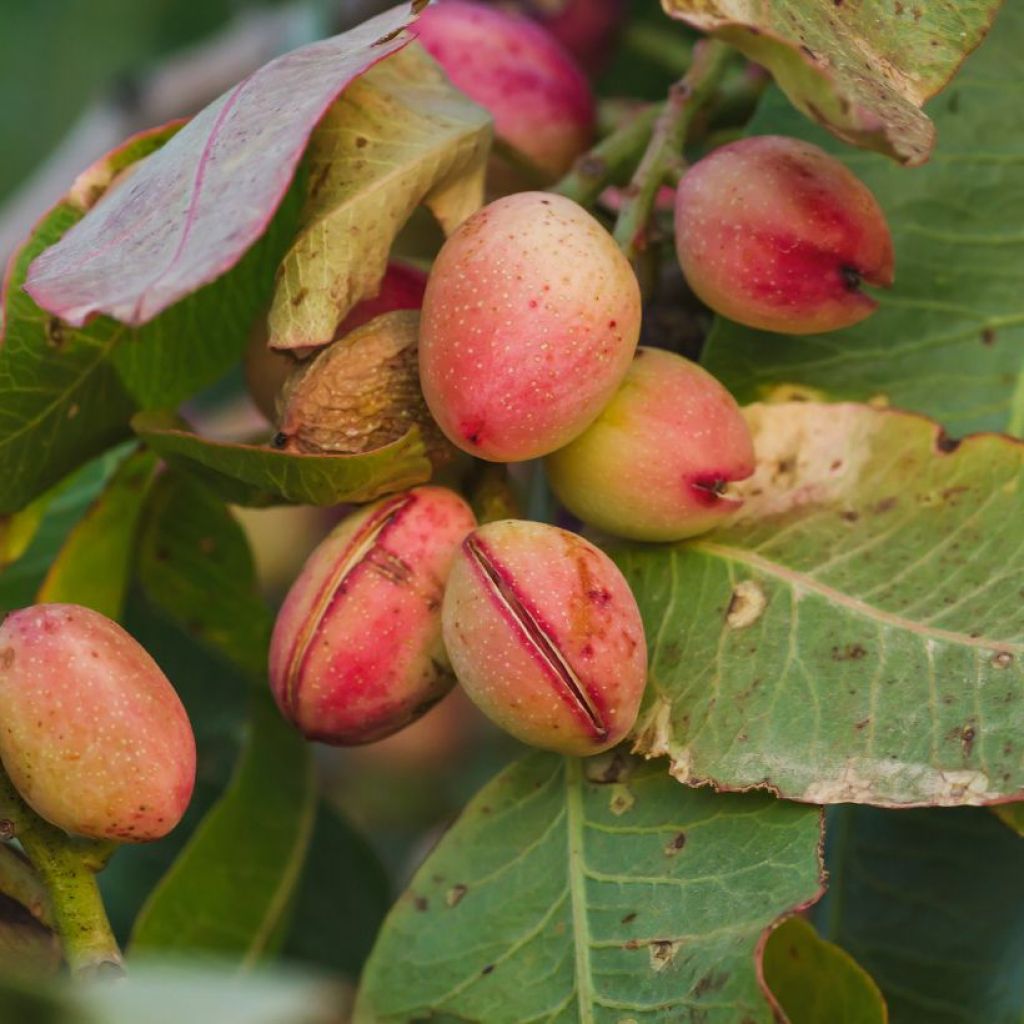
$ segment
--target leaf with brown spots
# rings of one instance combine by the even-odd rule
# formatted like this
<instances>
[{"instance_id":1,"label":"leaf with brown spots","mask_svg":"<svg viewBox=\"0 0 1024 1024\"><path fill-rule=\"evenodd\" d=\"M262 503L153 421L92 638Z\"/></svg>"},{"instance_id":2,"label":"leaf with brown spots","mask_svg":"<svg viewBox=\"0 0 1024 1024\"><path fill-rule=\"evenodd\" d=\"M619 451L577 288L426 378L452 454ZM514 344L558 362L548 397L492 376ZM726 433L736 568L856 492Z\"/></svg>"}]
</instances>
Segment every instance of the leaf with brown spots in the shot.
<instances>
[{"instance_id":1,"label":"leaf with brown spots","mask_svg":"<svg viewBox=\"0 0 1024 1024\"><path fill-rule=\"evenodd\" d=\"M303 228L283 261L269 321L271 347L291 349L328 344L349 311L361 300L374 296L385 271L392 241L417 206L425 204L448 233L482 205L485 168L490 147L491 117L454 88L432 58L417 43L392 56L351 86L328 112L313 134L308 154L309 184Z\"/></svg>"},{"instance_id":2,"label":"leaf with brown spots","mask_svg":"<svg viewBox=\"0 0 1024 1024\"><path fill-rule=\"evenodd\" d=\"M859 406L796 402L747 407L757 454L757 472L735 490L746 502L731 524L690 542L673 546L625 546L611 551L637 595L649 642L649 684L635 732L638 752L671 758L671 772L684 783L710 782L723 789L770 788L784 797L818 803L861 802L895 806L997 803L1024 792L1024 555L1019 524L1024 521L1024 443L994 433L969 436L953 448L940 445L940 428L919 416Z\"/></svg>"},{"instance_id":3,"label":"leaf with brown spots","mask_svg":"<svg viewBox=\"0 0 1024 1024\"><path fill-rule=\"evenodd\" d=\"M920 107L949 81L967 54L977 46L986 33L1002 0L911 0L894 4L784 0L756 4L748 0L661 0L667 13L734 46L754 61L769 68L794 105L807 116L854 145L884 152L907 164L924 163L932 148L935 129Z\"/></svg>"},{"instance_id":4,"label":"leaf with brown spots","mask_svg":"<svg viewBox=\"0 0 1024 1024\"><path fill-rule=\"evenodd\" d=\"M692 1021L708 1024L772 1024L776 1019L758 976L759 948L767 929L783 914L816 899L820 892L820 812L759 794L731 795L677 787L660 766L609 753L585 762L535 752L503 771L478 795L430 855L386 921L365 970L354 1024L406 1024L410 1021L460 1020L504 1024L538 1021L578 1024L632 1020L639 1024ZM610 791L622 785L631 791L631 807L619 815L611 805ZM611 762L617 765L614 784L605 779Z\"/></svg>"}]
</instances>

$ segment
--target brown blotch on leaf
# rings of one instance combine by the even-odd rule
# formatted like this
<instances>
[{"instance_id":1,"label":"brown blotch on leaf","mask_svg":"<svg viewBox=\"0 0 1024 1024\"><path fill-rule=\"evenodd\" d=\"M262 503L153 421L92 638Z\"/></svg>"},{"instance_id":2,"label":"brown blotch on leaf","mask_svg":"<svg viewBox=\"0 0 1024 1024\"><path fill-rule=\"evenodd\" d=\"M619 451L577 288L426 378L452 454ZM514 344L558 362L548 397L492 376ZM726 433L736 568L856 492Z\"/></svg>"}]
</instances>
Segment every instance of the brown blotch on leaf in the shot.
<instances>
[{"instance_id":1,"label":"brown blotch on leaf","mask_svg":"<svg viewBox=\"0 0 1024 1024\"><path fill-rule=\"evenodd\" d=\"M430 415L420 388L417 349L419 314L414 311L396 311L381 316L326 346L311 361L297 366L282 390L280 431L275 440L275 447L302 454L333 455L356 454L375 450L401 439L412 427L419 427L429 456L435 468L449 462L455 453Z\"/></svg>"},{"instance_id":2,"label":"brown blotch on leaf","mask_svg":"<svg viewBox=\"0 0 1024 1024\"><path fill-rule=\"evenodd\" d=\"M423 896L416 896L414 899L414 906L417 911L424 912L429 909L429 902L427 898Z\"/></svg>"},{"instance_id":3,"label":"brown blotch on leaf","mask_svg":"<svg viewBox=\"0 0 1024 1024\"><path fill-rule=\"evenodd\" d=\"M628 924L634 921L638 917L637 912L634 911L627 914L621 919L621 924Z\"/></svg>"},{"instance_id":4,"label":"brown blotch on leaf","mask_svg":"<svg viewBox=\"0 0 1024 1024\"><path fill-rule=\"evenodd\" d=\"M463 898L469 889L465 884L457 883L448 890L445 899L446 905L450 908L454 908Z\"/></svg>"},{"instance_id":5,"label":"brown blotch on leaf","mask_svg":"<svg viewBox=\"0 0 1024 1024\"><path fill-rule=\"evenodd\" d=\"M992 327L987 327L982 330L980 335L982 344L989 346L995 345L996 337L996 332Z\"/></svg>"},{"instance_id":6,"label":"brown blotch on leaf","mask_svg":"<svg viewBox=\"0 0 1024 1024\"><path fill-rule=\"evenodd\" d=\"M729 979L730 975L726 972L717 972L713 970L701 977L694 988L694 995L699 998L709 993L713 993L721 990Z\"/></svg>"},{"instance_id":7,"label":"brown blotch on leaf","mask_svg":"<svg viewBox=\"0 0 1024 1024\"><path fill-rule=\"evenodd\" d=\"M664 849L665 855L670 857L675 856L683 849L688 838L684 832L679 832L667 843Z\"/></svg>"},{"instance_id":8,"label":"brown blotch on leaf","mask_svg":"<svg viewBox=\"0 0 1024 1024\"><path fill-rule=\"evenodd\" d=\"M831 653L832 660L839 662L860 660L867 656L868 652L866 648L858 642L853 644L848 644L842 647L836 646L832 646Z\"/></svg>"}]
</instances>

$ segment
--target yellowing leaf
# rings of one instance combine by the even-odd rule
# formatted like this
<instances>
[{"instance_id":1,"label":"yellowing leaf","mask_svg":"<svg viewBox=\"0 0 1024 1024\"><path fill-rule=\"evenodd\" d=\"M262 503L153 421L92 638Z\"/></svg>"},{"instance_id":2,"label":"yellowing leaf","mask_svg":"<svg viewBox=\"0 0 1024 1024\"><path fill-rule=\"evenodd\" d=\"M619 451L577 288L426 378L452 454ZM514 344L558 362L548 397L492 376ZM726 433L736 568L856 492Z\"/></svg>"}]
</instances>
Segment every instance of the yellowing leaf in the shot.
<instances>
[{"instance_id":1,"label":"yellowing leaf","mask_svg":"<svg viewBox=\"0 0 1024 1024\"><path fill-rule=\"evenodd\" d=\"M485 169L491 135L490 116L456 90L422 48L413 44L388 58L348 88L319 124L308 151L309 191L303 229L284 260L269 320L271 347L289 349L328 343L350 309L362 299L374 295L384 272L393 238L420 203L429 207L448 234L482 204Z\"/></svg>"},{"instance_id":2,"label":"yellowing leaf","mask_svg":"<svg viewBox=\"0 0 1024 1024\"><path fill-rule=\"evenodd\" d=\"M965 57L982 41L1002 0L908 0L904 3L882 4L845 0L777 0L771 3L755 3L750 0L661 0L667 13L736 47L751 59L768 67L795 106L841 138L863 148L876 149L911 165L927 161L934 141L934 128L920 106L947 83Z\"/></svg>"}]
</instances>

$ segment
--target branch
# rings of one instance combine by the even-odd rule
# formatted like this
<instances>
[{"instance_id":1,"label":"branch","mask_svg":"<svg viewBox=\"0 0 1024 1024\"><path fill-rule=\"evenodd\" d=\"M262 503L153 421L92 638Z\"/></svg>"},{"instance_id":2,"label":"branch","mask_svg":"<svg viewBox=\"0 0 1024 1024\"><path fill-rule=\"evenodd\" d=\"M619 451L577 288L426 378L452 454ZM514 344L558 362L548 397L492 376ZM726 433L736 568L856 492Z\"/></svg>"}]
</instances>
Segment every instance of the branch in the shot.
<instances>
[{"instance_id":1,"label":"branch","mask_svg":"<svg viewBox=\"0 0 1024 1024\"><path fill-rule=\"evenodd\" d=\"M684 167L682 153L688 131L695 115L714 93L731 51L726 45L711 39L704 39L694 49L693 63L685 76L671 87L668 98L656 122L646 150L626 192L626 197L616 223L614 235L625 255L631 260L646 246L648 225L658 190L673 173L678 175Z\"/></svg>"},{"instance_id":2,"label":"branch","mask_svg":"<svg viewBox=\"0 0 1024 1024\"><path fill-rule=\"evenodd\" d=\"M54 927L48 892L36 872L26 858L9 845L0 843L0 893L20 904L42 924L50 929Z\"/></svg>"},{"instance_id":3,"label":"branch","mask_svg":"<svg viewBox=\"0 0 1024 1024\"><path fill-rule=\"evenodd\" d=\"M96 879L95 864L102 861L107 845L75 840L62 831L42 820L26 805L4 772L0 772L0 824L5 835L17 838L48 895L53 927L61 941L64 955L72 974L81 977L123 974L123 963L120 950L112 932Z\"/></svg>"},{"instance_id":4,"label":"branch","mask_svg":"<svg viewBox=\"0 0 1024 1024\"><path fill-rule=\"evenodd\" d=\"M589 151L577 159L571 171L550 190L584 205L591 205L598 197L606 185L625 173L635 162L647 144L663 106L662 104L652 104L642 108L620 127Z\"/></svg>"}]
</instances>

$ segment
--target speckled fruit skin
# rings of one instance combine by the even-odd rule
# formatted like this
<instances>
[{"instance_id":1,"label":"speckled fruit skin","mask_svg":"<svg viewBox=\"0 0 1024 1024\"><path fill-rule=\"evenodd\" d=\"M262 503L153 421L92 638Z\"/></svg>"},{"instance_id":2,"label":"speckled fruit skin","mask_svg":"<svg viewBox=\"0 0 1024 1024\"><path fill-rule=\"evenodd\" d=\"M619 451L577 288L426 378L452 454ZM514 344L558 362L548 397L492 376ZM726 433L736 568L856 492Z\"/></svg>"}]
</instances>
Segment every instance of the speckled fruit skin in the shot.
<instances>
[{"instance_id":1,"label":"speckled fruit skin","mask_svg":"<svg viewBox=\"0 0 1024 1024\"><path fill-rule=\"evenodd\" d=\"M893 282L893 246L885 217L870 191L844 165L814 145L785 136L760 136L737 141L712 152L686 172L677 189L675 218L677 254L690 287L713 310L740 323L764 330L793 334L826 332L858 323L872 313L878 303L859 289L862 281L885 288Z\"/></svg>"},{"instance_id":2,"label":"speckled fruit skin","mask_svg":"<svg viewBox=\"0 0 1024 1024\"><path fill-rule=\"evenodd\" d=\"M571 56L548 31L526 18L465 0L443 0L426 9L413 27L424 47L442 67L455 86L493 115L496 135L522 153L532 164L554 177L562 175L589 145L594 134L595 106L587 78Z\"/></svg>"},{"instance_id":3,"label":"speckled fruit skin","mask_svg":"<svg viewBox=\"0 0 1024 1024\"><path fill-rule=\"evenodd\" d=\"M647 658L643 627L634 597L619 570L604 553L576 534L546 524L506 519L478 529L463 542L449 578L443 609L444 640L458 679L470 698L497 724L525 743L569 755L585 756L605 750L623 739L635 722L646 680Z\"/></svg>"},{"instance_id":4,"label":"speckled fruit skin","mask_svg":"<svg viewBox=\"0 0 1024 1024\"><path fill-rule=\"evenodd\" d=\"M94 610L71 604L38 604L9 614L0 626L0 757L10 779L26 801L41 817L72 834L100 839L146 841L160 838L176 826L188 805L195 781L196 747L188 717L173 687L147 652L121 626Z\"/></svg>"},{"instance_id":5,"label":"speckled fruit skin","mask_svg":"<svg viewBox=\"0 0 1024 1024\"><path fill-rule=\"evenodd\" d=\"M473 513L460 496L440 487L421 487L369 505L345 519L313 552L282 605L273 632L269 660L270 685L282 713L308 738L337 745L368 743L394 733L418 717L445 695L455 683L442 645L440 612L444 585L459 544L475 525Z\"/></svg>"},{"instance_id":6,"label":"speckled fruit skin","mask_svg":"<svg viewBox=\"0 0 1024 1024\"><path fill-rule=\"evenodd\" d=\"M711 374L681 356L658 349L640 348L619 391L589 428L566 447L548 456L544 464L554 493L571 512L588 524L622 537L647 541L671 541L704 533L729 516L741 504L721 492L726 483L750 477L755 467L751 433L733 397Z\"/></svg>"},{"instance_id":7,"label":"speckled fruit skin","mask_svg":"<svg viewBox=\"0 0 1024 1024\"><path fill-rule=\"evenodd\" d=\"M430 411L452 443L472 454L493 461L519 461L544 455L566 444L590 424L617 389L630 364L639 333L641 312L640 290L632 269L604 228L575 202L552 194L531 191L498 199L469 218L446 242L433 266L424 299L419 350L421 383Z\"/></svg>"}]
</instances>

